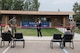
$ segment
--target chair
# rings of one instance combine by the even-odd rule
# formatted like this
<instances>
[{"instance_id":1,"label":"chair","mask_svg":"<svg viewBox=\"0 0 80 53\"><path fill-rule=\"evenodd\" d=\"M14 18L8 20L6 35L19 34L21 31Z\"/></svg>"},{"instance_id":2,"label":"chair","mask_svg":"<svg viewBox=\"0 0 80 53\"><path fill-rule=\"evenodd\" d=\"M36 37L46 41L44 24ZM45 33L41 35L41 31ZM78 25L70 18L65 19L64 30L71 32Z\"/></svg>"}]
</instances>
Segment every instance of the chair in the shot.
<instances>
[{"instance_id":1,"label":"chair","mask_svg":"<svg viewBox=\"0 0 80 53\"><path fill-rule=\"evenodd\" d=\"M1 47L4 47L5 43L3 42L8 41L9 41L8 46L10 42L12 45L12 37L11 33L7 32L3 32L5 33L1 33L1 39L2 37L1 43Z\"/></svg>"},{"instance_id":2,"label":"chair","mask_svg":"<svg viewBox=\"0 0 80 53\"><path fill-rule=\"evenodd\" d=\"M23 41L23 49L25 46L25 40L23 38L23 34L21 33L15 33L15 36L13 40L13 47L17 46L16 45L16 41Z\"/></svg>"},{"instance_id":3,"label":"chair","mask_svg":"<svg viewBox=\"0 0 80 53\"><path fill-rule=\"evenodd\" d=\"M64 34L64 36L62 40L63 44L63 49L65 47L65 43L68 42L70 43L70 48L74 49L73 37L73 35L71 34ZM72 43L72 44L71 45L71 43Z\"/></svg>"},{"instance_id":4,"label":"chair","mask_svg":"<svg viewBox=\"0 0 80 53\"><path fill-rule=\"evenodd\" d=\"M63 35L59 34L55 34L54 33L53 38L50 42L50 46L53 50L53 42L59 42L60 44L60 48L62 48L61 45L62 41L62 37L61 36Z\"/></svg>"}]
</instances>

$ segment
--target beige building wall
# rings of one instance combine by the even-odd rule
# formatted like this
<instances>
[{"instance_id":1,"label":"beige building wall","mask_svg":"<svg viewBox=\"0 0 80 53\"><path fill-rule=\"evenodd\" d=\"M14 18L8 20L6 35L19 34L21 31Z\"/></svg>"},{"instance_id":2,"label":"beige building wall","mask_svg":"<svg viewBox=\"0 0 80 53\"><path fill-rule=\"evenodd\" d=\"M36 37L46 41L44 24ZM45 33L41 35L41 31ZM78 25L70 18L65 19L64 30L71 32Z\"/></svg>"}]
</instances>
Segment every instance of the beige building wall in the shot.
<instances>
[{"instance_id":1,"label":"beige building wall","mask_svg":"<svg viewBox=\"0 0 80 53\"><path fill-rule=\"evenodd\" d=\"M65 27L69 26L69 21L68 17L63 17L63 26Z\"/></svg>"},{"instance_id":2,"label":"beige building wall","mask_svg":"<svg viewBox=\"0 0 80 53\"><path fill-rule=\"evenodd\" d=\"M51 26L69 26L69 24L68 21L69 23L68 16L53 16L49 17L51 16L48 17L46 14L47 18L52 18L51 19ZM4 24L8 24L9 18L10 15L3 15L2 20L3 25ZM21 19L23 18L19 16L16 17L17 21L17 26L21 26L20 25L22 21ZM38 16L31 16L35 18L35 22L37 20ZM41 16L40 15L40 17L41 17ZM43 17L43 16L42 15L42 17Z\"/></svg>"}]
</instances>

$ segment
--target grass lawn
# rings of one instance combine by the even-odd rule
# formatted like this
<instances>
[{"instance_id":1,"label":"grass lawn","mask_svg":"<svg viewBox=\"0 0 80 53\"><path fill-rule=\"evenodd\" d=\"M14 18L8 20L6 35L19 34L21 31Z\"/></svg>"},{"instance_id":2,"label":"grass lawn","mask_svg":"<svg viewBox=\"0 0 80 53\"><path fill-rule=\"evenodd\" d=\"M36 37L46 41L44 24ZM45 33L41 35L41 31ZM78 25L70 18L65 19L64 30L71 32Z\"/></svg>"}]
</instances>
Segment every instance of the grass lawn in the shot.
<instances>
[{"instance_id":1,"label":"grass lawn","mask_svg":"<svg viewBox=\"0 0 80 53\"><path fill-rule=\"evenodd\" d=\"M79 30L75 30L75 32L80 34L80 28Z\"/></svg>"},{"instance_id":2,"label":"grass lawn","mask_svg":"<svg viewBox=\"0 0 80 53\"><path fill-rule=\"evenodd\" d=\"M22 35L29 36L37 36L37 32L36 28L19 28L18 27L17 32L22 32L24 34ZM40 31L42 31L42 35L45 36L51 36L56 33L63 34L63 33L54 28L44 28Z\"/></svg>"}]
</instances>

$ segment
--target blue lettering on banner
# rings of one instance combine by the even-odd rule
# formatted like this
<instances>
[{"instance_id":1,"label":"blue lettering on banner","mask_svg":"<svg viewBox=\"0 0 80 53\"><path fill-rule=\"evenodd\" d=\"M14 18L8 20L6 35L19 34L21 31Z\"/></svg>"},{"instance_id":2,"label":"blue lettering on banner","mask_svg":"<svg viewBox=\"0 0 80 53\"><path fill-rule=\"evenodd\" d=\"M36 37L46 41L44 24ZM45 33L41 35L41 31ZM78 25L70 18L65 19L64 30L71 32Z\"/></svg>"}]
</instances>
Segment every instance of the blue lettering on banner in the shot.
<instances>
[{"instance_id":1,"label":"blue lettering on banner","mask_svg":"<svg viewBox=\"0 0 80 53\"><path fill-rule=\"evenodd\" d=\"M22 27L23 28L27 28L25 27L31 28L35 28L37 26L36 23L37 22L23 22L21 23ZM50 27L50 22L42 22L41 25L41 27L47 27L45 28Z\"/></svg>"}]
</instances>

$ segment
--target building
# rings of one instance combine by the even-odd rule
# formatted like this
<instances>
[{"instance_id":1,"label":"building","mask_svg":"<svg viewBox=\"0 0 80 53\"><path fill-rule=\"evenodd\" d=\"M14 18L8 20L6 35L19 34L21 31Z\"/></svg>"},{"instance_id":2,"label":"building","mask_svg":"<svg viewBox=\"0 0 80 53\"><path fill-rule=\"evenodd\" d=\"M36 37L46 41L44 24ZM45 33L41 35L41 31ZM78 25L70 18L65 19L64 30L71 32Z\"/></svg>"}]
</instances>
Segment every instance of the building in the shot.
<instances>
[{"instance_id":1,"label":"building","mask_svg":"<svg viewBox=\"0 0 80 53\"><path fill-rule=\"evenodd\" d=\"M34 21L35 23L37 19L41 19L41 20L44 24L43 25L45 28L48 24L48 27L61 26L66 27L64 26L69 26L69 16L74 14L74 12L52 12L48 11L50 12L46 11L22 11L8 10L0 10L0 15L1 13L0 18L1 23L6 24L7 24L10 19L14 16L15 16L18 22L17 21L17 26L28 26L26 24L28 23L29 25L29 22L33 24L34 24ZM24 25L24 23L25 23L25 24ZM46 25L46 23L47 23L47 24Z\"/></svg>"}]
</instances>

